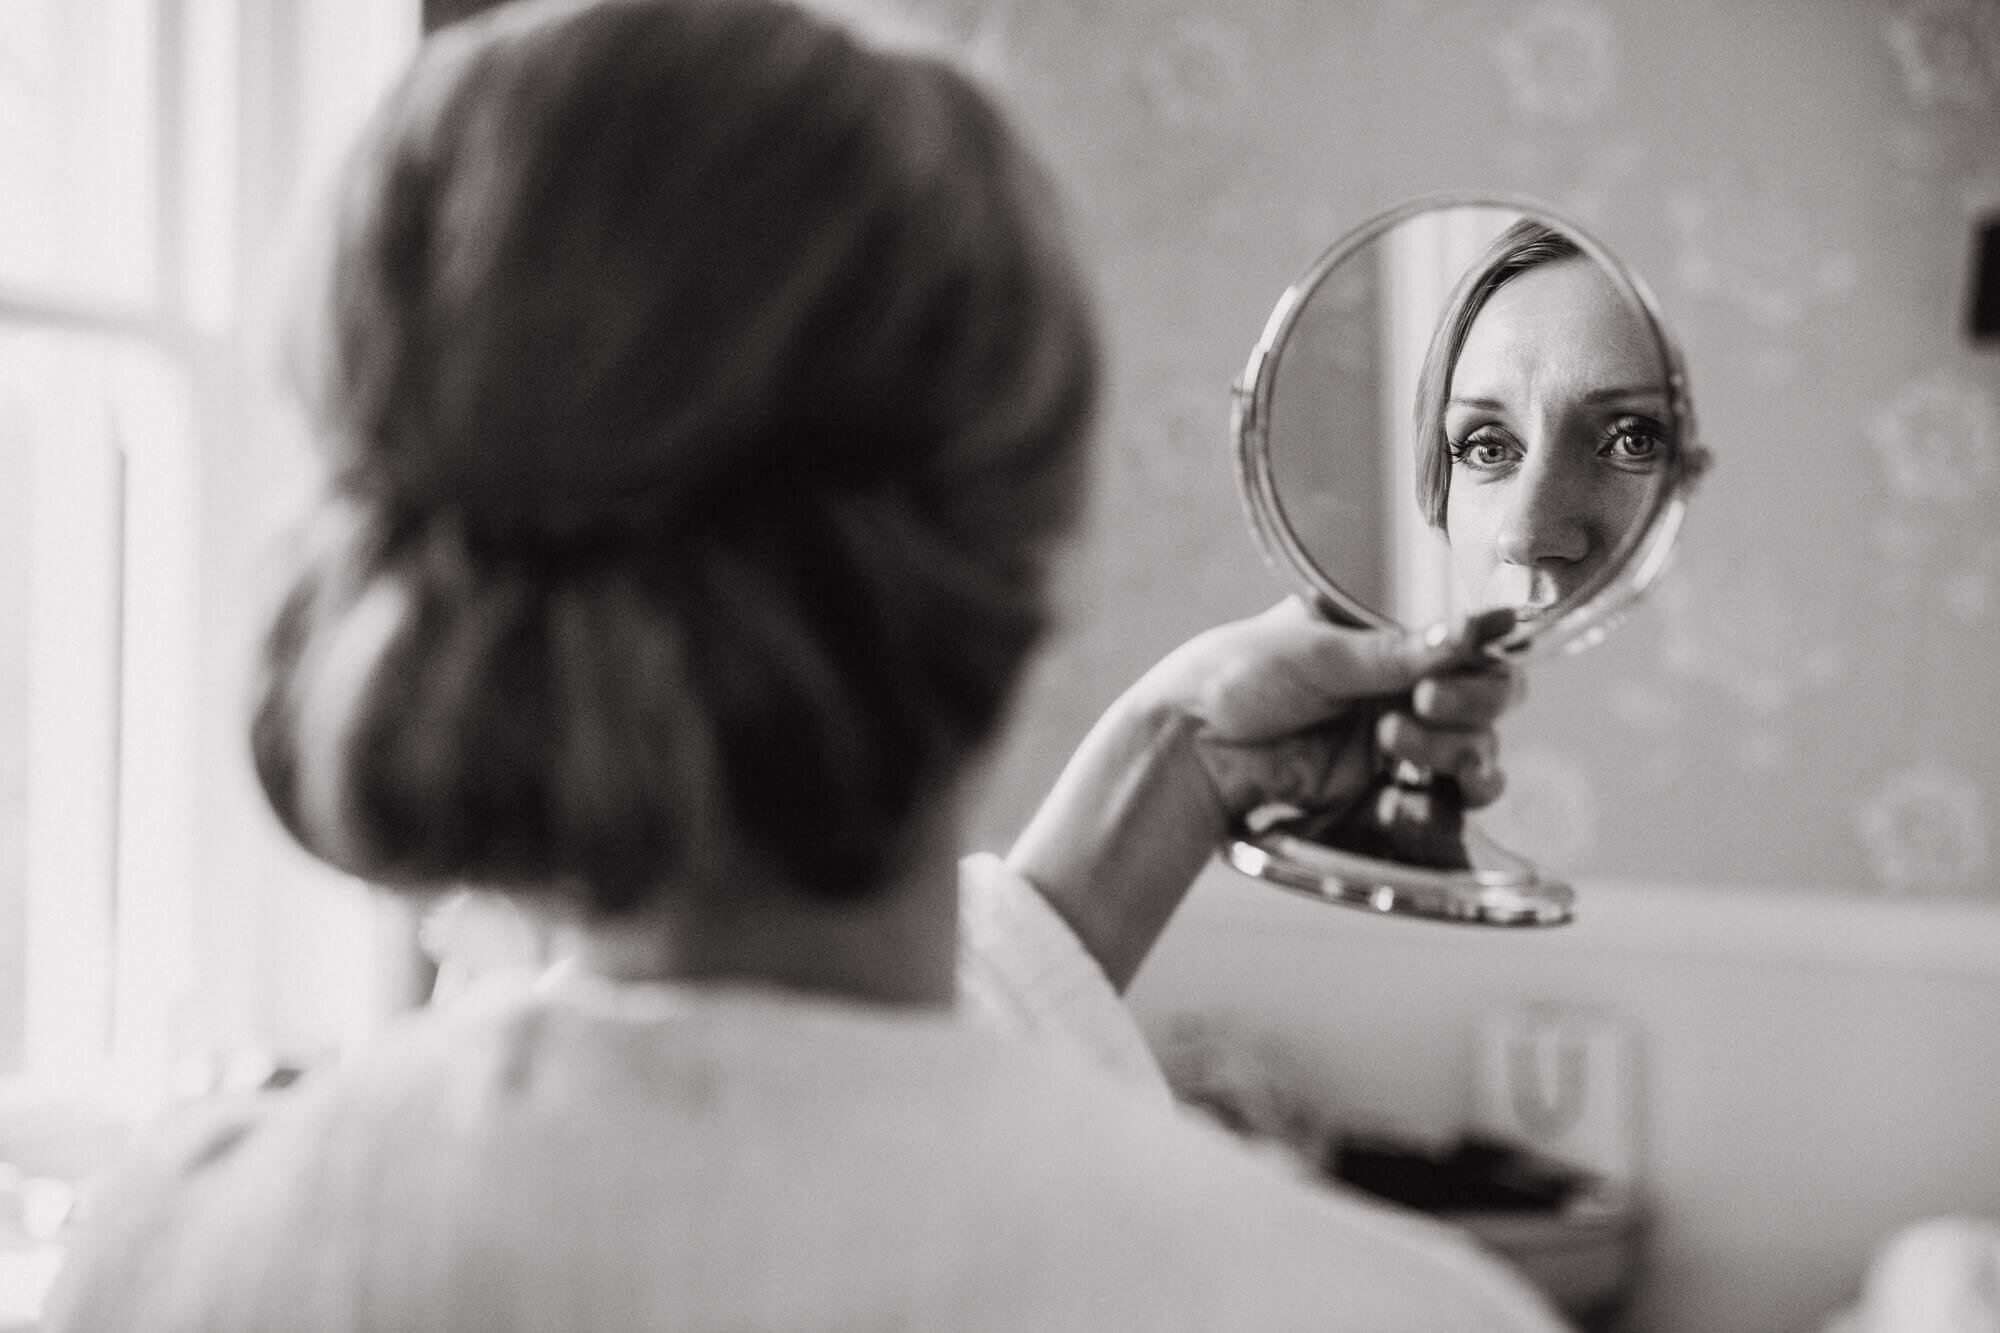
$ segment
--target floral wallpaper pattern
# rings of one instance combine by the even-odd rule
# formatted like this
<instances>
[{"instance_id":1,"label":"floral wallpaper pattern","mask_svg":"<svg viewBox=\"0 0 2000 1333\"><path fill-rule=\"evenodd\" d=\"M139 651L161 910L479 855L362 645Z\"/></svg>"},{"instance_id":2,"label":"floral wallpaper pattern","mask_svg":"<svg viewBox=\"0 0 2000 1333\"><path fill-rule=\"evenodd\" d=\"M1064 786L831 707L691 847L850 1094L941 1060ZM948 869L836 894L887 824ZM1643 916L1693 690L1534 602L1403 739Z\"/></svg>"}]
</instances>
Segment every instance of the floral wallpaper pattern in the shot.
<instances>
[{"instance_id":1,"label":"floral wallpaper pattern","mask_svg":"<svg viewBox=\"0 0 2000 1333\"><path fill-rule=\"evenodd\" d=\"M1520 19L1509 23L1492 43L1494 61L1504 78L1510 105L1523 119L1586 124L1615 92L1618 73L1615 26L1603 8L1588 4L1552 0L1536 6Z\"/></svg>"},{"instance_id":2,"label":"floral wallpaper pattern","mask_svg":"<svg viewBox=\"0 0 2000 1333\"><path fill-rule=\"evenodd\" d=\"M1925 109L1948 107L1977 112L1992 109L2000 83L2000 10L1985 0L1929 0L1901 5L1883 21L1884 36L1896 62L1906 96L1912 105Z\"/></svg>"},{"instance_id":3,"label":"floral wallpaper pattern","mask_svg":"<svg viewBox=\"0 0 2000 1333\"><path fill-rule=\"evenodd\" d=\"M1982 889L1979 880L1988 867L1989 824L1986 793L1961 773L1925 766L1894 773L1860 804L1856 820L1877 883L1896 893L1951 892Z\"/></svg>"},{"instance_id":4,"label":"floral wallpaper pattern","mask_svg":"<svg viewBox=\"0 0 2000 1333\"><path fill-rule=\"evenodd\" d=\"M1255 610L1287 589L1259 563L1235 493L1228 390L1279 293L1339 232L1405 197L1453 187L1538 197L1594 229L1651 287L1684 348L1702 431L1718 462L1697 496L1676 570L1599 649L1538 667L1502 738L1512 789L1488 821L1492 832L1587 886L1591 877L1919 898L2000 897L1993 851L2000 781L2000 345L1973 346L1964 332L1973 226L2000 207L2000 3L1995 0L1693 0L1674 6L1603 0L881 0L962 44L1051 160L1100 290L1111 369L1091 518L1064 565L1064 618L974 810L973 841L1004 845L1102 705L1173 642L1211 623Z\"/></svg>"}]
</instances>

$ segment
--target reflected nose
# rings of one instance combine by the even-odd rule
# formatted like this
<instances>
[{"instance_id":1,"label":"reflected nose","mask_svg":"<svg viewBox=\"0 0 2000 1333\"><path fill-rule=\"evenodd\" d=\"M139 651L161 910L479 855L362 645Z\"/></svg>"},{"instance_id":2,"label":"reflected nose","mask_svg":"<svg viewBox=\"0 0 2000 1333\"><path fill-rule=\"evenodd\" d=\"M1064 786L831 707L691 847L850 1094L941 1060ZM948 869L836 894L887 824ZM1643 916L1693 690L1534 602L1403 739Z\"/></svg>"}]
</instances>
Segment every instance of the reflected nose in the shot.
<instances>
[{"instance_id":1,"label":"reflected nose","mask_svg":"<svg viewBox=\"0 0 2000 1333\"><path fill-rule=\"evenodd\" d=\"M1531 568L1568 565L1583 561L1596 545L1582 478L1551 449L1532 450L1508 497L1508 506L1498 533L1497 553L1505 563Z\"/></svg>"}]
</instances>

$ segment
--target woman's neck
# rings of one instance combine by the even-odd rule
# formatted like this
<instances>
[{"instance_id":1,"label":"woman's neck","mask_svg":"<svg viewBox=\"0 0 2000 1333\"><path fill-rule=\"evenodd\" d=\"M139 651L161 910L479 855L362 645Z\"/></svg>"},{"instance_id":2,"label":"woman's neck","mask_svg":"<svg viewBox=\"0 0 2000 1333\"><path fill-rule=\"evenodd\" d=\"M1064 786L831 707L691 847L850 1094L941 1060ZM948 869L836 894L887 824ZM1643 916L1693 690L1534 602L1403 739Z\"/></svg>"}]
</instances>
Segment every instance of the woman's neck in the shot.
<instances>
[{"instance_id":1,"label":"woman's neck","mask_svg":"<svg viewBox=\"0 0 2000 1333\"><path fill-rule=\"evenodd\" d=\"M949 1006L955 995L958 921L955 848L950 837L922 837L922 853L906 859L892 881L856 901L833 901L809 895L746 867L740 878L720 877L697 892L678 893L657 911L617 921L580 926L576 962L587 971L614 981L751 982L850 999L919 1006Z\"/></svg>"}]
</instances>

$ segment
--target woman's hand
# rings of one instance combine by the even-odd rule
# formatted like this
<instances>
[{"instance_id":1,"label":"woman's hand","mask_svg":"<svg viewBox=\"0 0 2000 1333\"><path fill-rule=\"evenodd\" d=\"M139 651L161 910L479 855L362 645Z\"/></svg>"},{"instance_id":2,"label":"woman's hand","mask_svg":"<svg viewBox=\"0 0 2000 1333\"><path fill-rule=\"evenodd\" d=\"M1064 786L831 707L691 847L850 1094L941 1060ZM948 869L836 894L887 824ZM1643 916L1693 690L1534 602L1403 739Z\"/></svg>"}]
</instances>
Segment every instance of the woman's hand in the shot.
<instances>
[{"instance_id":1,"label":"woman's hand","mask_svg":"<svg viewBox=\"0 0 2000 1333\"><path fill-rule=\"evenodd\" d=\"M1369 790L1386 758L1403 759L1457 780L1469 806L1490 803L1502 789L1492 725L1518 694L1518 676L1481 650L1512 627L1513 613L1502 608L1420 634L1356 630L1330 624L1294 598L1261 615L1205 632L1172 652L1113 704L1086 739L1008 856L1008 863L1040 889L1120 988L1129 982L1213 850L1251 811L1276 802L1314 812L1349 804Z\"/></svg>"},{"instance_id":2,"label":"woman's hand","mask_svg":"<svg viewBox=\"0 0 2000 1333\"><path fill-rule=\"evenodd\" d=\"M1333 626L1291 598L1262 615L1211 630L1174 651L1134 688L1144 705L1194 723L1194 746L1210 776L1229 825L1262 804L1281 803L1317 810L1348 802L1372 784L1382 756L1410 761L1433 773L1455 777L1473 808L1496 800L1502 786L1492 725L1517 691L1519 676L1479 651L1513 627L1513 613L1503 608L1414 636Z\"/></svg>"}]
</instances>

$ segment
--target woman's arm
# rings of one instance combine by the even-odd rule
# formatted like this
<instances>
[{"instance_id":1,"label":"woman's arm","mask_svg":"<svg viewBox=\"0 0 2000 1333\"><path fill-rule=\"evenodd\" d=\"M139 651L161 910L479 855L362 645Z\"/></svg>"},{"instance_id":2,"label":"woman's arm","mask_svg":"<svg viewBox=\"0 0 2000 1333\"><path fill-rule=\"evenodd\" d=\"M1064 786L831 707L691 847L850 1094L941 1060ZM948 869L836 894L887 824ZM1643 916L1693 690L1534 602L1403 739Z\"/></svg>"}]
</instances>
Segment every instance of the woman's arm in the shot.
<instances>
[{"instance_id":1,"label":"woman's arm","mask_svg":"<svg viewBox=\"0 0 2000 1333\"><path fill-rule=\"evenodd\" d=\"M1335 627L1294 598L1256 617L1207 631L1171 653L1112 705L1089 733L1006 858L1010 867L1036 885L1120 989L1129 983L1214 849L1247 813L1266 803L1283 802L1311 810L1332 808L1365 792L1385 755L1457 777L1471 807L1489 803L1501 790L1492 724L1517 693L1517 676L1482 653L1482 646L1512 628L1512 611L1498 610L1418 635Z\"/></svg>"}]
</instances>

